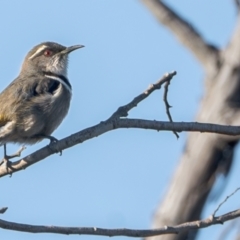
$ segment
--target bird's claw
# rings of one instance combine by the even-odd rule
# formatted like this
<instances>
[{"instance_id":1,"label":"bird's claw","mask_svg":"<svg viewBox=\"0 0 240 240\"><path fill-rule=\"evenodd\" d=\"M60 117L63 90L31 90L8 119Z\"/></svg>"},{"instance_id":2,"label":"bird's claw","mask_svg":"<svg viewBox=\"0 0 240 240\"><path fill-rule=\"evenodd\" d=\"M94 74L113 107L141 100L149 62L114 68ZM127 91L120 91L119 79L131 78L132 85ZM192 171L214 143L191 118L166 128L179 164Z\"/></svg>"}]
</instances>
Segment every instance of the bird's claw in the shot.
<instances>
[{"instance_id":1,"label":"bird's claw","mask_svg":"<svg viewBox=\"0 0 240 240\"><path fill-rule=\"evenodd\" d=\"M52 136L46 136L46 139L47 137L50 141L50 142L49 146L50 145L53 143L57 143L59 140L56 138ZM57 149L57 151L61 157L62 154L62 150Z\"/></svg>"},{"instance_id":2,"label":"bird's claw","mask_svg":"<svg viewBox=\"0 0 240 240\"><path fill-rule=\"evenodd\" d=\"M21 145L21 147L18 151L11 155L7 155L5 154L4 158L9 160L10 159L17 157L20 157L22 152L27 148L23 145L22 147Z\"/></svg>"},{"instance_id":3,"label":"bird's claw","mask_svg":"<svg viewBox=\"0 0 240 240\"><path fill-rule=\"evenodd\" d=\"M24 146L23 146L15 153L11 155L7 155L6 152L6 144L4 144L4 157L0 163L0 166L5 163L6 167L6 169L7 173L10 175L11 178L14 168L12 166L12 162L9 160L16 157L20 157L22 152L23 151L27 148ZM13 170L12 171L12 172L9 172L9 169Z\"/></svg>"},{"instance_id":4,"label":"bird's claw","mask_svg":"<svg viewBox=\"0 0 240 240\"><path fill-rule=\"evenodd\" d=\"M9 168L10 169L13 171L14 170L12 166L12 162L5 156L0 163L0 166L4 164L5 164L7 174L9 174L10 178L12 176L12 172L9 172Z\"/></svg>"}]
</instances>

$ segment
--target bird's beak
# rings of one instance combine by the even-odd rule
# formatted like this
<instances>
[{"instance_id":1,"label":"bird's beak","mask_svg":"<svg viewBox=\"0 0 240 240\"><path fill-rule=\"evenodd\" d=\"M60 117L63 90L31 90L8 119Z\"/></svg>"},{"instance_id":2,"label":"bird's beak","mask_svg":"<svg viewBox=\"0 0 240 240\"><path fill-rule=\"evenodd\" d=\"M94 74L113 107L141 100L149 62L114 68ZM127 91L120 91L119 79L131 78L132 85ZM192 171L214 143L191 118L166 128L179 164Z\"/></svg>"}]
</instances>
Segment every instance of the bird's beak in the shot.
<instances>
[{"instance_id":1,"label":"bird's beak","mask_svg":"<svg viewBox=\"0 0 240 240\"><path fill-rule=\"evenodd\" d=\"M85 46L83 45L76 45L68 47L59 53L62 55L69 54L71 52L80 48L83 48Z\"/></svg>"}]
</instances>

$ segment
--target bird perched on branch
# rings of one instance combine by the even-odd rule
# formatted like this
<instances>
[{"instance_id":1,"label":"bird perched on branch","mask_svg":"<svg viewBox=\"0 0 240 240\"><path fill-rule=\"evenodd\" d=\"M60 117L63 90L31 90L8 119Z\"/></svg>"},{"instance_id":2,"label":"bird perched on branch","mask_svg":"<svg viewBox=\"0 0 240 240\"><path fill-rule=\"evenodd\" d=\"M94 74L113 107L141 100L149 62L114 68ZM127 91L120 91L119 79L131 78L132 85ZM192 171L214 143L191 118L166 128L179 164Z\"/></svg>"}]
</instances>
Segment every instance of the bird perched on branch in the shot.
<instances>
[{"instance_id":1,"label":"bird perched on branch","mask_svg":"<svg viewBox=\"0 0 240 240\"><path fill-rule=\"evenodd\" d=\"M33 144L40 141L45 138L50 139L50 141L58 141L51 134L60 124L66 115L69 109L72 91L71 85L67 77L67 73L68 57L69 53L77 49L84 47L83 45L78 45L66 47L54 42L44 42L34 47L26 56L19 75L0 95L0 144L4 146L4 157L7 161L12 156L8 156L6 152L6 143Z\"/></svg>"}]
</instances>

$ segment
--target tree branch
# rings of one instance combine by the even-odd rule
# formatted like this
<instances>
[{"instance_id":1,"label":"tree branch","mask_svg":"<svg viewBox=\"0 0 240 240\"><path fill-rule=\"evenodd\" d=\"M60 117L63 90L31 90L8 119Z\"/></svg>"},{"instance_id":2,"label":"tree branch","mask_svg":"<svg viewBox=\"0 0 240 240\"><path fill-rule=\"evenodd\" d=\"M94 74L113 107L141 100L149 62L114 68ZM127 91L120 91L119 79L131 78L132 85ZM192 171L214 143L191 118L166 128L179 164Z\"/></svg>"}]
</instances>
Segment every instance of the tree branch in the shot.
<instances>
[{"instance_id":1,"label":"tree branch","mask_svg":"<svg viewBox=\"0 0 240 240\"><path fill-rule=\"evenodd\" d=\"M162 228L151 230L145 230L123 229L106 229L94 227L65 227L53 226L33 225L23 224L1 220L0 218L0 228L17 231L32 233L50 233L72 235L87 235L110 236L108 237L117 236L140 237L147 237L160 235L167 234L177 234L181 232L196 229L205 228L214 225L218 224L222 224L227 221L240 217L240 209L233 211L228 213L217 217L213 217L212 215L208 218L203 220L188 222L179 225L173 226L166 226Z\"/></svg>"},{"instance_id":2,"label":"tree branch","mask_svg":"<svg viewBox=\"0 0 240 240\"><path fill-rule=\"evenodd\" d=\"M240 134L240 127L236 126L227 126L215 124L198 123L170 122L158 121L152 120L120 118L127 115L129 111L139 103L148 97L153 92L161 88L161 85L171 80L171 78L177 73L175 72L163 75L165 76L154 84L153 84L145 91L141 94L134 98L132 101L125 105L118 108L111 117L104 121L94 126L85 129L69 136L55 143L48 145L21 159L12 163L10 168L6 168L5 164L0 165L0 177L25 169L30 166L40 161L53 154L65 149L72 147L85 141L93 138L112 130L123 128L131 128L148 129L160 131L170 131L179 132L183 131L216 133L235 136Z\"/></svg>"},{"instance_id":3,"label":"tree branch","mask_svg":"<svg viewBox=\"0 0 240 240\"><path fill-rule=\"evenodd\" d=\"M171 9L162 1L158 0L141 0L148 8L156 18L159 22L171 30L182 44L192 51L195 56L201 63L207 71L214 69L219 66L219 53L218 49L214 46L210 44L208 44L192 25L186 20Z\"/></svg>"},{"instance_id":4,"label":"tree branch","mask_svg":"<svg viewBox=\"0 0 240 240\"><path fill-rule=\"evenodd\" d=\"M27 156L17 161L12 163L11 167L7 170L4 164L0 168L0 177L25 169L30 166L40 161L53 154L65 149L72 147L85 141L93 138L112 130L123 128L131 128L148 129L160 131L173 131L180 132L184 131L197 132L216 133L234 136L240 135L240 127L236 126L227 126L215 124L210 124L191 122L187 123L183 122L168 122L151 120L133 119L118 119L114 120L108 120L106 121L76 133L57 142L42 148Z\"/></svg>"},{"instance_id":5,"label":"tree branch","mask_svg":"<svg viewBox=\"0 0 240 240\"><path fill-rule=\"evenodd\" d=\"M171 80L174 75L176 75L175 70L174 72L165 74L161 79L154 84L150 85L148 89L136 97L130 102L124 106L118 108L107 121L101 123L97 125L79 132L58 142L51 144L20 160L13 163L9 166L6 165L6 161L1 161L0 168L0 177L9 174L11 175L14 172L25 169L31 165L53 154L92 138L100 135L110 130L114 130L113 121L114 120L124 116L127 116L129 111L139 103L149 96L153 92L161 88L161 85Z\"/></svg>"}]
</instances>

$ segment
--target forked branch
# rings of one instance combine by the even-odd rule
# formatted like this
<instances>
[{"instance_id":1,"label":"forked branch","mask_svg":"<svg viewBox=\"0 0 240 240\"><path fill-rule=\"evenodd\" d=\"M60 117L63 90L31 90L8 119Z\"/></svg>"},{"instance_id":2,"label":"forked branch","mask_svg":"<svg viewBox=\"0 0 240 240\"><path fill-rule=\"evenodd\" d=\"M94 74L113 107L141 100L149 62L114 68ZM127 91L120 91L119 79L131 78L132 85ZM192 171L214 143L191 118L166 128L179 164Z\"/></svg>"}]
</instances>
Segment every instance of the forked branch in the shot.
<instances>
[{"instance_id":1,"label":"forked branch","mask_svg":"<svg viewBox=\"0 0 240 240\"><path fill-rule=\"evenodd\" d=\"M31 154L17 161L12 163L11 168L7 170L5 165L3 163L0 167L0 177L25 169L30 166L46 158L51 155L60 151L71 147L98 136L107 132L113 130L121 128L128 128L149 129L159 131L170 131L177 132L188 131L203 132L223 134L230 135L240 135L240 127L236 126L227 126L215 124L211 124L191 122L187 123L181 122L167 122L152 120L138 119L120 118L126 116L130 110L153 93L155 90L160 89L161 85L165 83L166 81L170 81L177 72L172 72L174 73L165 74L162 79L153 84L145 91L136 97L129 103L121 107L106 120L94 126L85 129L69 136L57 142L42 148Z\"/></svg>"}]
</instances>

